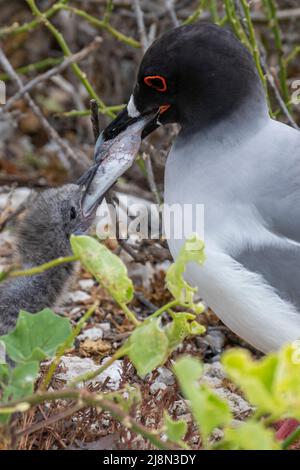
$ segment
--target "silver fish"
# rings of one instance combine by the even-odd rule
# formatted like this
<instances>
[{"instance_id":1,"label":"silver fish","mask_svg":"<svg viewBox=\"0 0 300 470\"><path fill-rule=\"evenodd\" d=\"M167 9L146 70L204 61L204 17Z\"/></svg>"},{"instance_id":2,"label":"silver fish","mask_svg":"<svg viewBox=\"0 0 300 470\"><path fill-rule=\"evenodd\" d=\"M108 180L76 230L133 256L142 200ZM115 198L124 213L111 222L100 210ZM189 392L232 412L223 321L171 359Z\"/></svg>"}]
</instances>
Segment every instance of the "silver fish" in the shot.
<instances>
[{"instance_id":1,"label":"silver fish","mask_svg":"<svg viewBox=\"0 0 300 470\"><path fill-rule=\"evenodd\" d=\"M100 203L105 193L114 183L133 163L139 149L142 140L141 135L143 130L150 119L153 119L153 114L139 119L117 135L116 137L106 141L105 142L101 134L98 138L95 149L95 163L82 177L84 189L81 204L83 216L87 218L93 214ZM85 178L88 181L84 182Z\"/></svg>"}]
</instances>

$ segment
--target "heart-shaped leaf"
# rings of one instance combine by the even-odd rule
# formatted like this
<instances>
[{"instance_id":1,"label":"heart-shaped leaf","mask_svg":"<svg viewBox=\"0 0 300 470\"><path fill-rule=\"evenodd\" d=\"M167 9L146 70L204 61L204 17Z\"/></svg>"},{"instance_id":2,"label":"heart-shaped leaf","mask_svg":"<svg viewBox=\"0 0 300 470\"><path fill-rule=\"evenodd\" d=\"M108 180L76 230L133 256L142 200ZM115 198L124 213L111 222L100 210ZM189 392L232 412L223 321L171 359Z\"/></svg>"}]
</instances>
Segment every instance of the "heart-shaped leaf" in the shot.
<instances>
[{"instance_id":1,"label":"heart-shaped leaf","mask_svg":"<svg viewBox=\"0 0 300 470\"><path fill-rule=\"evenodd\" d=\"M128 355L136 369L140 377L143 377L164 362L167 356L168 350L168 339L164 331L160 325L160 319L153 319L150 321L145 322L140 326L139 326L134 330L129 339L124 345L124 349Z\"/></svg>"},{"instance_id":2,"label":"heart-shaped leaf","mask_svg":"<svg viewBox=\"0 0 300 470\"><path fill-rule=\"evenodd\" d=\"M70 322L67 318L63 318L57 315L50 309L45 309L38 313L34 314L23 311L20 312L15 329L8 334L1 337L0 338L5 344L8 356L15 362L24 362L39 361L53 356L57 350L58 346L62 344L71 333L71 327Z\"/></svg>"},{"instance_id":3,"label":"heart-shaped leaf","mask_svg":"<svg viewBox=\"0 0 300 470\"><path fill-rule=\"evenodd\" d=\"M126 304L132 300L133 296L133 286L132 282L128 276L126 267L119 257L115 255L105 246L92 237L86 236L73 236L71 238L71 244L74 254L80 258L80 260L85 267L98 281L102 286L106 288L111 295L117 302Z\"/></svg>"}]
</instances>

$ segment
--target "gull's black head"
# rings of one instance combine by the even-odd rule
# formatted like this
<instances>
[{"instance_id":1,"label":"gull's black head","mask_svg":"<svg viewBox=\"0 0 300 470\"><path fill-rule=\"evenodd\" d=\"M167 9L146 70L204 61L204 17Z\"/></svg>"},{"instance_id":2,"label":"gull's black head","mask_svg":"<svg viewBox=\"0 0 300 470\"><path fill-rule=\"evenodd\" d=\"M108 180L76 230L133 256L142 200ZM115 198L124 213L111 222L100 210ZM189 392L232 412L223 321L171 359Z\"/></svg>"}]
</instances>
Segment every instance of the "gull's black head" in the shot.
<instances>
[{"instance_id":1,"label":"gull's black head","mask_svg":"<svg viewBox=\"0 0 300 470\"><path fill-rule=\"evenodd\" d=\"M166 33L160 38L155 41L145 54L140 65L134 90L127 107L104 131L104 137L109 140L111 131L118 132L118 126L123 123L125 127L145 113L156 109L159 113L158 119L149 124L144 132L144 136L150 132L160 124L176 122L186 129L200 129L223 119L239 108L247 100L252 100L253 106L259 106L264 100L263 90L251 55L230 31L209 23L197 23L197 24L181 26Z\"/></svg>"},{"instance_id":2,"label":"gull's black head","mask_svg":"<svg viewBox=\"0 0 300 470\"><path fill-rule=\"evenodd\" d=\"M132 94L126 107L103 131L97 142L95 152L95 165L84 175L83 182L86 187L83 200L83 212L88 215L95 206L94 201L99 202L105 192L128 167L128 159L123 159L126 163L122 166L122 150L115 158L114 170L108 171L107 154L113 155L114 142L123 134L125 140L140 132L142 139L161 124L178 123L186 134L198 132L226 120L231 114L235 114L235 122L248 120L261 114L267 115L267 107L263 89L252 56L231 32L213 24L197 23L197 24L181 26L166 33L154 42L145 54L140 65ZM97 186L96 194L86 195L90 188ZM106 175L101 184L97 176L101 174ZM130 151L133 163L136 152ZM111 142L111 151L105 146ZM112 162L110 157L110 168Z\"/></svg>"}]
</instances>

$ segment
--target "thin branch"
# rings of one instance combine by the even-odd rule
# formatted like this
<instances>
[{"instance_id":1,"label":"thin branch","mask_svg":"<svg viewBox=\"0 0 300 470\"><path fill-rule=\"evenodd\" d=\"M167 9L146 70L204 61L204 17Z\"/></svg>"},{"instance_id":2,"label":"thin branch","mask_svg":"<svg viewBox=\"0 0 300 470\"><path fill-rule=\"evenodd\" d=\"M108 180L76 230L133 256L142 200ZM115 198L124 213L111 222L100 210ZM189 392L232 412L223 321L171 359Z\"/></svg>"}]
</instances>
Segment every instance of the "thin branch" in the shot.
<instances>
[{"instance_id":1,"label":"thin branch","mask_svg":"<svg viewBox=\"0 0 300 470\"><path fill-rule=\"evenodd\" d=\"M30 194L26 199L26 200L21 203L15 210L11 212L3 219L2 218L3 214L1 214L0 231L0 232L4 229L8 222L12 221L13 219L19 215L27 208L30 203L31 197L32 199L32 194Z\"/></svg>"},{"instance_id":2,"label":"thin branch","mask_svg":"<svg viewBox=\"0 0 300 470\"><path fill-rule=\"evenodd\" d=\"M71 117L69 118L77 117L81 117L90 116L91 114L91 110L86 109L80 110L75 110L68 111L60 113L55 113L55 117L61 118L59 117ZM114 105L105 107L107 111L112 111L110 112L116 113L122 110L126 105L122 104L118 105Z\"/></svg>"},{"instance_id":3,"label":"thin branch","mask_svg":"<svg viewBox=\"0 0 300 470\"><path fill-rule=\"evenodd\" d=\"M232 0L225 0L225 7L226 15L231 26L233 31L243 44L250 50L251 50L251 46L248 38L236 14L235 13L235 8L232 2Z\"/></svg>"},{"instance_id":4,"label":"thin branch","mask_svg":"<svg viewBox=\"0 0 300 470\"><path fill-rule=\"evenodd\" d=\"M24 96L28 104L39 119L42 125L50 138L54 140L63 152L57 154L60 160L64 167L71 170L70 159L85 168L85 164L82 160L77 157L67 142L62 139L54 128L52 127L44 116L41 110L38 105L34 102L28 93L25 93ZM0 49L0 62L2 66L5 71L12 79L17 85L20 90L24 89L23 88L23 84L21 78L17 74L11 65L9 61L1 48ZM88 159L86 157L86 164L88 163Z\"/></svg>"},{"instance_id":5,"label":"thin branch","mask_svg":"<svg viewBox=\"0 0 300 470\"><path fill-rule=\"evenodd\" d=\"M250 44L251 44L252 51L257 70L265 90L267 96L268 96L267 81L264 73L261 66L260 54L258 44L256 38L255 32L251 18L250 12L250 8L248 4L247 0L241 0L241 4L244 11L246 23L248 28Z\"/></svg>"},{"instance_id":6,"label":"thin branch","mask_svg":"<svg viewBox=\"0 0 300 470\"><path fill-rule=\"evenodd\" d=\"M100 393L93 393L85 390L67 389L59 390L43 392L37 392L22 399L10 402L0 405L0 413L15 412L23 410L28 406L29 407L50 401L71 399L72 400L76 400L81 407L88 406L96 407L108 412L128 429L142 436L157 448L164 450L175 450L175 445L168 441L165 442L160 439L159 435L159 431L148 429L144 426L136 421L118 405L114 403L110 400L105 398L105 395Z\"/></svg>"},{"instance_id":7,"label":"thin branch","mask_svg":"<svg viewBox=\"0 0 300 470\"><path fill-rule=\"evenodd\" d=\"M33 20L22 25L15 23L11 26L0 29L0 38L7 35L14 34L18 34L32 31L34 29L38 26L43 22L43 18L37 18ZM49 19L59 11L60 11L61 7L69 1L67 0L61 0L56 3L53 6L43 13L44 18Z\"/></svg>"},{"instance_id":8,"label":"thin branch","mask_svg":"<svg viewBox=\"0 0 300 470\"><path fill-rule=\"evenodd\" d=\"M52 34L56 40L65 56L69 57L73 55L62 34L60 32L45 16L38 8L34 0L26 0L32 12L36 17L40 18L46 27ZM115 117L114 113L107 111L106 106L97 94L88 79L86 75L75 62L71 66L74 73L81 82L87 91L91 98L95 99L97 102L101 112L104 114L107 114L111 117Z\"/></svg>"},{"instance_id":9,"label":"thin branch","mask_svg":"<svg viewBox=\"0 0 300 470\"><path fill-rule=\"evenodd\" d=\"M68 6L63 6L60 8L72 12L78 16L82 17L94 26L107 31L113 35L116 39L122 42L135 48L140 48L141 46L139 42L134 39L130 37L126 36L111 26L110 23L104 20L100 20L94 16L90 15L83 10L74 7Z\"/></svg>"},{"instance_id":10,"label":"thin branch","mask_svg":"<svg viewBox=\"0 0 300 470\"><path fill-rule=\"evenodd\" d=\"M208 2L208 0L199 0L199 4L197 8L195 10L183 23L184 24L191 24L197 21L200 17L203 11L206 7Z\"/></svg>"},{"instance_id":11,"label":"thin branch","mask_svg":"<svg viewBox=\"0 0 300 470\"><path fill-rule=\"evenodd\" d=\"M18 438L29 435L44 428L54 424L59 421L68 417L76 413L82 409L84 407L80 404L76 404L74 407L67 409L60 413L58 413L52 416L45 420L43 420L32 425L31 426L21 430L15 432L15 437Z\"/></svg>"},{"instance_id":12,"label":"thin branch","mask_svg":"<svg viewBox=\"0 0 300 470\"><path fill-rule=\"evenodd\" d=\"M276 99L282 112L285 116L288 122L291 126L297 130L299 130L299 127L291 114L282 97L280 91L277 86L274 78L271 72L268 67L266 59L266 53L261 43L260 47L261 53L261 64L268 81L269 84L274 93Z\"/></svg>"},{"instance_id":13,"label":"thin branch","mask_svg":"<svg viewBox=\"0 0 300 470\"><path fill-rule=\"evenodd\" d=\"M263 0L263 4L265 8L269 22L269 26L273 32L275 43L276 50L277 50L279 66L279 77L282 95L287 108L289 109L289 102L290 98L289 94L289 90L287 82L287 77L286 64L284 60L283 47L282 39L282 35L277 14L277 8L274 0Z\"/></svg>"},{"instance_id":14,"label":"thin branch","mask_svg":"<svg viewBox=\"0 0 300 470\"><path fill-rule=\"evenodd\" d=\"M152 162L150 153L144 153L144 159L146 168L148 183L151 191L155 198L155 200L158 206L160 206L162 202L155 180L154 175Z\"/></svg>"},{"instance_id":15,"label":"thin branch","mask_svg":"<svg viewBox=\"0 0 300 470\"><path fill-rule=\"evenodd\" d=\"M29 32L44 23L60 11L63 10L67 10L77 15L82 17L94 26L107 31L117 39L133 47L138 48L141 46L138 41L121 33L112 26L110 24L107 20L107 14L105 14L104 19L100 20L84 11L77 8L66 5L69 0L60 0L47 10L42 13L37 18L30 22L20 25L16 23L8 27L0 28L0 38L11 34L15 35L20 33Z\"/></svg>"},{"instance_id":16,"label":"thin branch","mask_svg":"<svg viewBox=\"0 0 300 470\"><path fill-rule=\"evenodd\" d=\"M140 0L134 0L134 7L136 18L136 20L141 40L142 48L144 53L148 48L149 46L149 41L147 35L144 19L143 12L140 4Z\"/></svg>"},{"instance_id":17,"label":"thin branch","mask_svg":"<svg viewBox=\"0 0 300 470\"><path fill-rule=\"evenodd\" d=\"M292 9L279 10L277 13L277 17L279 21L287 21L291 20L292 21L300 17L300 8L290 8ZM268 17L262 13L258 11L252 13L252 17L253 21L258 22L268 22Z\"/></svg>"},{"instance_id":18,"label":"thin branch","mask_svg":"<svg viewBox=\"0 0 300 470\"><path fill-rule=\"evenodd\" d=\"M97 36L91 43L80 51L66 58L58 65L44 73L38 76L24 85L22 89L18 91L15 95L8 100L3 109L5 111L7 110L18 100L26 93L43 81L47 80L54 76L59 74L65 70L71 64L79 62L85 58L99 47L103 39Z\"/></svg>"},{"instance_id":19,"label":"thin branch","mask_svg":"<svg viewBox=\"0 0 300 470\"><path fill-rule=\"evenodd\" d=\"M290 65L288 64L295 59L300 53L300 46L295 46L292 51L288 54L284 60L285 60L286 65Z\"/></svg>"},{"instance_id":20,"label":"thin branch","mask_svg":"<svg viewBox=\"0 0 300 470\"><path fill-rule=\"evenodd\" d=\"M55 58L49 57L50 58L43 59L39 61L22 66L15 69L15 71L19 74L28 74L32 72L38 71L38 72L53 66L55 66L59 64L63 61L64 57L59 57ZM5 81L11 78L6 74L0 74L0 79L4 81Z\"/></svg>"},{"instance_id":21,"label":"thin branch","mask_svg":"<svg viewBox=\"0 0 300 470\"><path fill-rule=\"evenodd\" d=\"M166 8L169 13L170 17L174 27L178 27L179 25L180 24L178 19L177 16L174 5L174 0L164 0L164 3Z\"/></svg>"},{"instance_id":22,"label":"thin branch","mask_svg":"<svg viewBox=\"0 0 300 470\"><path fill-rule=\"evenodd\" d=\"M64 257L60 257L38 266L26 269L27 270L12 270L5 272L0 272L0 282L9 278L14 278L18 277L31 276L35 275L40 274L48 270L58 266L62 264L73 262L78 260L79 258L75 256Z\"/></svg>"},{"instance_id":23,"label":"thin branch","mask_svg":"<svg viewBox=\"0 0 300 470\"><path fill-rule=\"evenodd\" d=\"M97 102L95 100L91 100L90 103L90 111L92 126L94 137L95 142L96 142L100 134L100 127L99 114Z\"/></svg>"},{"instance_id":24,"label":"thin branch","mask_svg":"<svg viewBox=\"0 0 300 470\"><path fill-rule=\"evenodd\" d=\"M279 105L288 122L294 129L298 130L300 129L298 125L291 114L284 100L283 99L277 86L274 78L271 72L266 68L268 82L273 91Z\"/></svg>"}]
</instances>

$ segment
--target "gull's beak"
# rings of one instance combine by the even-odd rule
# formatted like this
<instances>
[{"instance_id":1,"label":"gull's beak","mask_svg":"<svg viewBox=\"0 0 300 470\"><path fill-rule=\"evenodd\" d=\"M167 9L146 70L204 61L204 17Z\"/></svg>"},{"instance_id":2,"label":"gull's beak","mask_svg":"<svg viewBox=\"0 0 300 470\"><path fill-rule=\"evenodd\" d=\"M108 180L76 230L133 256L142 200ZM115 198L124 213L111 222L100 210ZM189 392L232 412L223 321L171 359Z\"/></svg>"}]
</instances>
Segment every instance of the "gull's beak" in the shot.
<instances>
[{"instance_id":1,"label":"gull's beak","mask_svg":"<svg viewBox=\"0 0 300 470\"><path fill-rule=\"evenodd\" d=\"M131 113L129 113L130 107L130 102L104 130L101 135L101 139L97 141L95 151L95 158L97 162L97 153L99 150L103 141L106 141L112 139L127 128L142 118L151 116L151 118L147 120L147 122L143 130L141 135L142 139L144 138L153 131L161 125L158 123L159 109L150 111L141 115L136 109Z\"/></svg>"},{"instance_id":2,"label":"gull's beak","mask_svg":"<svg viewBox=\"0 0 300 470\"><path fill-rule=\"evenodd\" d=\"M133 163L138 152L143 135L143 131L156 123L158 116L157 110L146 113L143 115L139 114L134 116L130 116L126 107L105 129L101 134L96 142L94 158L95 162L80 179L77 183L81 185L83 189L82 202L81 200L83 218L90 218L95 213L105 194L115 182Z\"/></svg>"}]
</instances>

